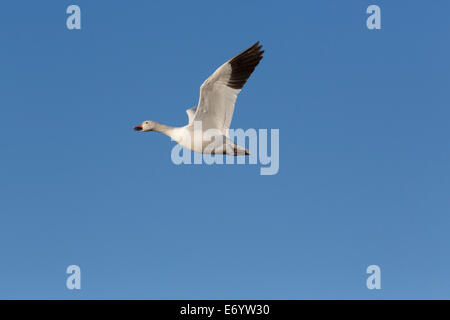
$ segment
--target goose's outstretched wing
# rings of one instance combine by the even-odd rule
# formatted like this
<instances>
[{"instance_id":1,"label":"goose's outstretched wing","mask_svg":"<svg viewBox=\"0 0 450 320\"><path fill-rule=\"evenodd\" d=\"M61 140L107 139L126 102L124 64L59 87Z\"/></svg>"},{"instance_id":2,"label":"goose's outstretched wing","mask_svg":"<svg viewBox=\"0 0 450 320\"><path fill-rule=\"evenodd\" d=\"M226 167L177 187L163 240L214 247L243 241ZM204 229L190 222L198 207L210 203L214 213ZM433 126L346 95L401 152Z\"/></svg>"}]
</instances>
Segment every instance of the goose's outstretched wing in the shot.
<instances>
[{"instance_id":1,"label":"goose's outstretched wing","mask_svg":"<svg viewBox=\"0 0 450 320\"><path fill-rule=\"evenodd\" d=\"M236 99L238 94L262 58L263 50L261 50L262 46L257 42L252 46L225 63L221 66L207 79L204 82L200 88L200 96L198 106L193 119L195 121L202 121L202 126L203 130L212 128L216 128L222 131L224 135L228 136L228 129L231 123Z\"/></svg>"}]
</instances>

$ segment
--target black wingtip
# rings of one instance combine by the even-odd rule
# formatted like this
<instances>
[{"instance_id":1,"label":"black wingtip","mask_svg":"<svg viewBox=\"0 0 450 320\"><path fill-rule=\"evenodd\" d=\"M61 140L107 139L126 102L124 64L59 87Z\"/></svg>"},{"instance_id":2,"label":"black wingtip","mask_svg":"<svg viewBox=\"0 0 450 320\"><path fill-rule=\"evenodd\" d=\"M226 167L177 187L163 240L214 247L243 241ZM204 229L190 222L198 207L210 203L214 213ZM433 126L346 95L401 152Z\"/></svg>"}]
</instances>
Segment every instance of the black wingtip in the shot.
<instances>
[{"instance_id":1,"label":"black wingtip","mask_svg":"<svg viewBox=\"0 0 450 320\"><path fill-rule=\"evenodd\" d=\"M232 70L231 76L227 84L230 87L234 89L240 89L243 87L250 76L263 57L264 50L261 50L262 46L258 40L256 43L233 58L229 62L231 66Z\"/></svg>"}]
</instances>

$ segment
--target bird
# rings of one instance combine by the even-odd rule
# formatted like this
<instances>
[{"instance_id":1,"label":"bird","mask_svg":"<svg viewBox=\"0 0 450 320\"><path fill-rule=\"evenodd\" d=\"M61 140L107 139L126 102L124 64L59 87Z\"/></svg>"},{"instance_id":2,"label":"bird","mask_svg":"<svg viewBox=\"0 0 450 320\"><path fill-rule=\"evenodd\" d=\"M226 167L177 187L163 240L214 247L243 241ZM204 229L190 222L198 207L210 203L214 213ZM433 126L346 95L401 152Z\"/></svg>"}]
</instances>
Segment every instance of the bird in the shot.
<instances>
[{"instance_id":1,"label":"bird","mask_svg":"<svg viewBox=\"0 0 450 320\"><path fill-rule=\"evenodd\" d=\"M200 88L200 94L198 105L186 110L189 120L188 124L182 127L173 127L151 120L147 120L134 127L134 131L149 132L153 131L165 134L182 146L192 151L205 154L223 154L235 156L242 155L250 155L249 150L235 144L228 136L237 97L263 56L262 46L259 41L223 64L203 82Z\"/></svg>"}]
</instances>

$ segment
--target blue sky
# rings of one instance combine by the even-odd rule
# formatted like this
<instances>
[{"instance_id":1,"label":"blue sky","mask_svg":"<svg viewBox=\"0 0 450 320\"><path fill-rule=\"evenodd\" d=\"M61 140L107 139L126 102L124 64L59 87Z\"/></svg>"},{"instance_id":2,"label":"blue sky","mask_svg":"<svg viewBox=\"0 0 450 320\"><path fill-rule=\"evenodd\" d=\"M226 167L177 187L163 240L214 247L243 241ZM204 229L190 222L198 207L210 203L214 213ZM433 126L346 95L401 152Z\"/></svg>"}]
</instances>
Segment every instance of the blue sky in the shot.
<instances>
[{"instance_id":1,"label":"blue sky","mask_svg":"<svg viewBox=\"0 0 450 320\"><path fill-rule=\"evenodd\" d=\"M4 1L0 15L0 149L0 298L83 299L338 299L449 298L450 190L450 59L448 1L148 1L19 1ZM236 128L276 128L280 130L280 170L276 176L260 176L258 165L174 165L169 156L174 143L161 134L137 134L131 127L147 119L180 126L188 121L184 110L197 104L199 85L222 63L258 40L264 45L265 57L238 98L232 126ZM82 267L82 290L66 290L66 268L73 263ZM374 263L382 268L382 290L367 290L365 269ZM381 6L382 30L367 30L365 10L371 3ZM72 3L82 7L82 30L66 29L66 9Z\"/></svg>"}]
</instances>

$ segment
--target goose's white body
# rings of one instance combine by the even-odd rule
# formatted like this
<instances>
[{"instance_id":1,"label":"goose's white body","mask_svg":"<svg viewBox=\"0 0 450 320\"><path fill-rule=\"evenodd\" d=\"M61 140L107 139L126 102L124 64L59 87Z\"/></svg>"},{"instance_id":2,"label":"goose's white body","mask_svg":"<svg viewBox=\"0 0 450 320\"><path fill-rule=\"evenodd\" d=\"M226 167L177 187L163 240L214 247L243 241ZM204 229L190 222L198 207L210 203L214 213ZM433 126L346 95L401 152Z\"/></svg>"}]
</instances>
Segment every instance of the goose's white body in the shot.
<instances>
[{"instance_id":1,"label":"goose's white body","mask_svg":"<svg viewBox=\"0 0 450 320\"><path fill-rule=\"evenodd\" d=\"M178 128L173 128L167 135L170 137L182 146L195 152L213 154L243 155L248 154L247 150L234 144L229 138L218 131L212 130L208 132L204 131L195 130L193 124Z\"/></svg>"},{"instance_id":2,"label":"goose's white body","mask_svg":"<svg viewBox=\"0 0 450 320\"><path fill-rule=\"evenodd\" d=\"M240 91L261 59L263 52L258 42L240 54L225 63L216 70L208 79L206 79L200 88L200 96L198 106L186 110L189 118L189 123L183 127L171 127L152 121L144 121L140 126L136 126L134 130L141 131L156 131L161 132L167 135L184 147L195 152L220 154L239 155L249 154L248 150L234 144L228 137L228 130L230 126L234 110L235 102Z\"/></svg>"}]
</instances>

